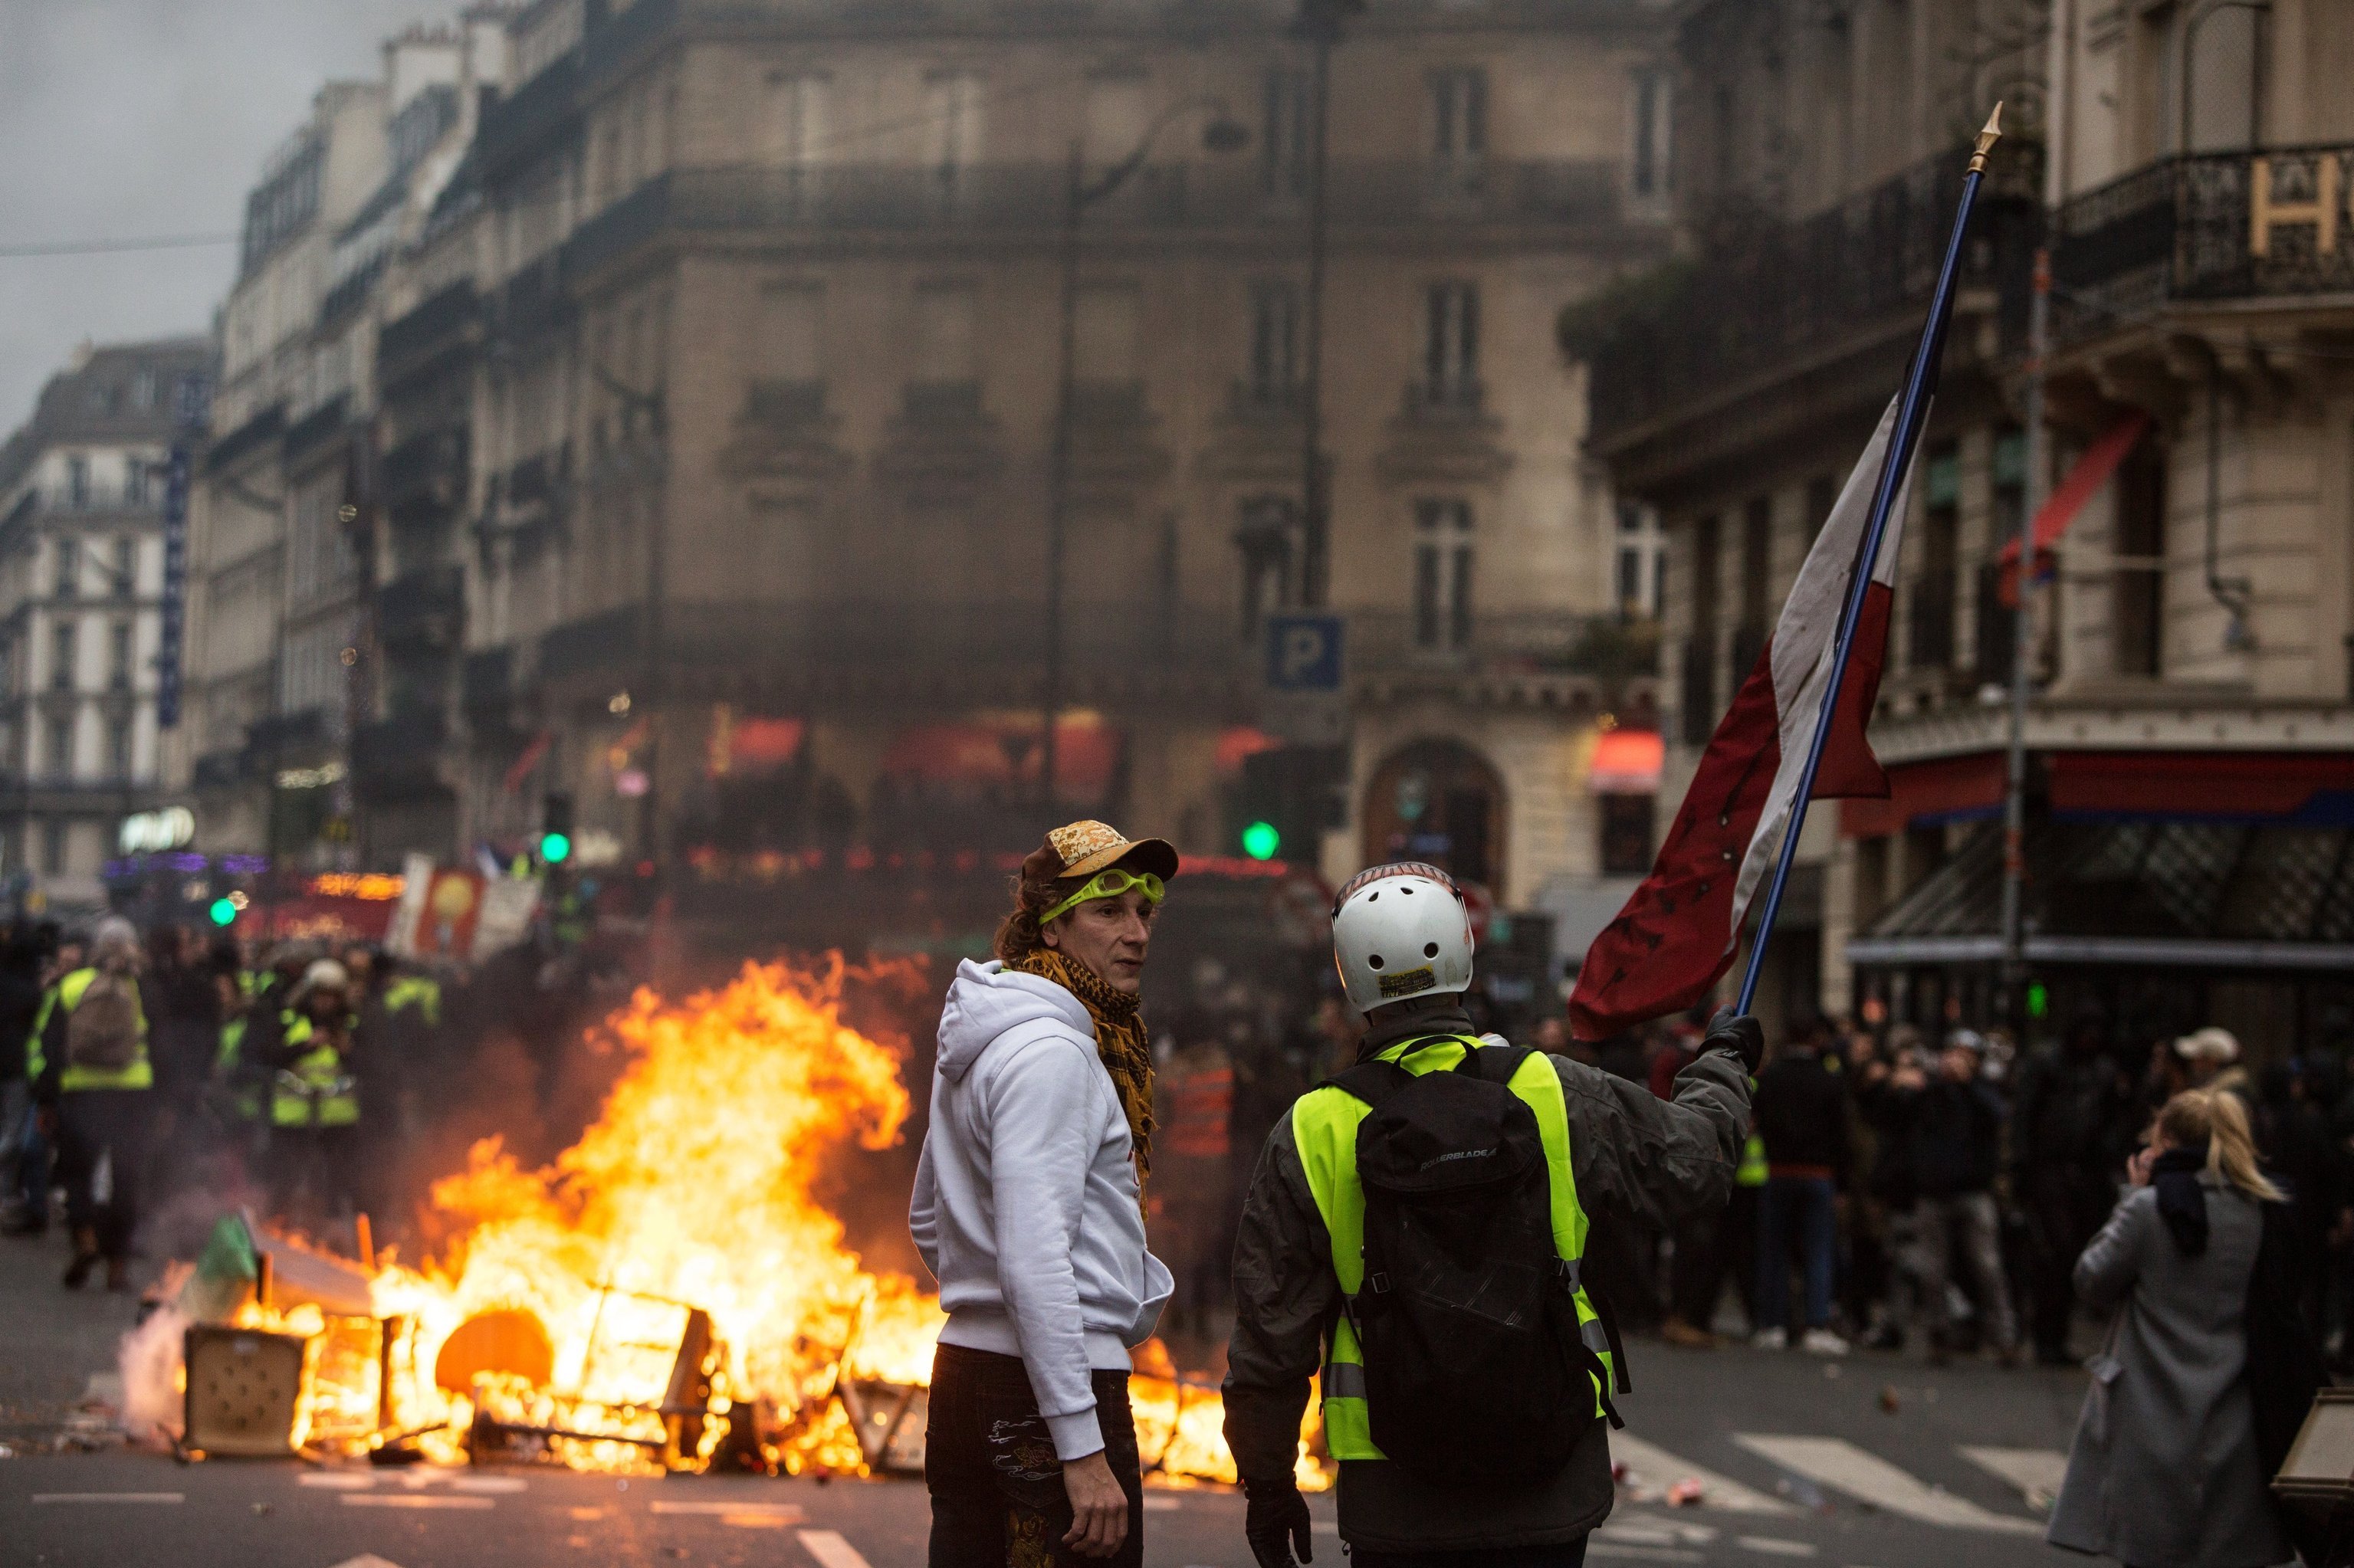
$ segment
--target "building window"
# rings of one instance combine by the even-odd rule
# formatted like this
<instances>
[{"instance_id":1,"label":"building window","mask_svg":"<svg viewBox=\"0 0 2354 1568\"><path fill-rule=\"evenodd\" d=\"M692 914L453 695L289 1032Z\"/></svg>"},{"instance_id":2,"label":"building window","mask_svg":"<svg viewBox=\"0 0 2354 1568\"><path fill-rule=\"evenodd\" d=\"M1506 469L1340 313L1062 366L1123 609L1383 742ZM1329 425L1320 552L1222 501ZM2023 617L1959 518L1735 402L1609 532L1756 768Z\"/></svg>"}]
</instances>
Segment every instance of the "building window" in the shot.
<instances>
[{"instance_id":1,"label":"building window","mask_svg":"<svg viewBox=\"0 0 2354 1568\"><path fill-rule=\"evenodd\" d=\"M48 774L51 779L62 779L71 778L74 768L75 722L69 715L51 717L48 725Z\"/></svg>"},{"instance_id":2,"label":"building window","mask_svg":"<svg viewBox=\"0 0 2354 1568\"><path fill-rule=\"evenodd\" d=\"M1251 401L1261 406L1289 405L1296 397L1299 382L1298 351L1300 324L1300 292L1297 284L1286 279L1255 281L1250 291L1251 323L1248 389Z\"/></svg>"},{"instance_id":3,"label":"building window","mask_svg":"<svg viewBox=\"0 0 2354 1568\"><path fill-rule=\"evenodd\" d=\"M1633 79L1629 189L1636 197L1655 199L1666 196L1670 185L1670 77L1664 69L1650 68L1637 71Z\"/></svg>"},{"instance_id":4,"label":"building window","mask_svg":"<svg viewBox=\"0 0 2354 1568\"><path fill-rule=\"evenodd\" d=\"M135 456L125 459L122 498L125 507L135 507L145 504L148 495L148 467L144 461Z\"/></svg>"},{"instance_id":5,"label":"building window","mask_svg":"<svg viewBox=\"0 0 2354 1568\"><path fill-rule=\"evenodd\" d=\"M1699 519L1691 530L1691 620L1685 646L1679 700L1682 739L1687 746L1705 746L1716 723L1715 682L1716 652L1720 632L1721 521L1712 515Z\"/></svg>"},{"instance_id":6,"label":"building window","mask_svg":"<svg viewBox=\"0 0 2354 1568\"><path fill-rule=\"evenodd\" d=\"M1819 537L1836 504L1840 488L1839 479L1831 473L1821 473L1808 481L1805 494L1806 518L1809 542Z\"/></svg>"},{"instance_id":7,"label":"building window","mask_svg":"<svg viewBox=\"0 0 2354 1568\"><path fill-rule=\"evenodd\" d=\"M919 397L943 400L977 413L979 379L977 289L966 281L920 283L914 293L915 339L911 382Z\"/></svg>"},{"instance_id":8,"label":"building window","mask_svg":"<svg viewBox=\"0 0 2354 1568\"><path fill-rule=\"evenodd\" d=\"M73 535L61 535L57 539L55 548L55 593L57 597L69 599L76 596L79 588L80 541Z\"/></svg>"},{"instance_id":9,"label":"building window","mask_svg":"<svg viewBox=\"0 0 2354 1568\"><path fill-rule=\"evenodd\" d=\"M772 73L767 79L768 96L764 113L766 147L769 164L799 173L817 165L825 138L828 80L821 75Z\"/></svg>"},{"instance_id":10,"label":"building window","mask_svg":"<svg viewBox=\"0 0 2354 1568\"><path fill-rule=\"evenodd\" d=\"M1423 401L1431 408L1456 409L1474 408L1479 404L1479 302L1476 285L1460 281L1430 284L1426 296Z\"/></svg>"},{"instance_id":11,"label":"building window","mask_svg":"<svg viewBox=\"0 0 2354 1568\"><path fill-rule=\"evenodd\" d=\"M979 163L981 152L984 83L981 76L966 70L936 73L928 82L929 110L926 122L931 141L928 164L943 187L954 185L961 174Z\"/></svg>"},{"instance_id":12,"label":"building window","mask_svg":"<svg viewBox=\"0 0 2354 1568\"><path fill-rule=\"evenodd\" d=\"M133 397L135 407L143 410L153 408L156 404L158 390L158 378L156 371L151 366L143 366L135 374L133 384Z\"/></svg>"},{"instance_id":13,"label":"building window","mask_svg":"<svg viewBox=\"0 0 2354 1568\"><path fill-rule=\"evenodd\" d=\"M1472 184L1486 153L1487 76L1481 68L1449 68L1433 71L1427 79L1431 113L1431 151L1434 173L1442 184Z\"/></svg>"},{"instance_id":14,"label":"building window","mask_svg":"<svg viewBox=\"0 0 2354 1568\"><path fill-rule=\"evenodd\" d=\"M1664 550L1655 512L1638 503L1622 500L1616 506L1616 548L1615 573L1617 600L1621 615L1639 619L1654 617L1659 613Z\"/></svg>"},{"instance_id":15,"label":"building window","mask_svg":"<svg viewBox=\"0 0 2354 1568\"><path fill-rule=\"evenodd\" d=\"M127 690L132 683L133 625L129 621L116 621L109 629L109 687L114 690Z\"/></svg>"},{"instance_id":16,"label":"building window","mask_svg":"<svg viewBox=\"0 0 2354 1568\"><path fill-rule=\"evenodd\" d=\"M1468 645L1470 635L1472 547L1472 519L1469 502L1456 499L1426 499L1416 503L1416 533L1415 628L1416 646L1428 650L1457 650Z\"/></svg>"},{"instance_id":17,"label":"building window","mask_svg":"<svg viewBox=\"0 0 2354 1568\"><path fill-rule=\"evenodd\" d=\"M1129 393L1141 383L1140 291L1134 283L1089 283L1077 289L1074 303L1074 380L1092 388L1119 388Z\"/></svg>"},{"instance_id":18,"label":"building window","mask_svg":"<svg viewBox=\"0 0 2354 1568\"><path fill-rule=\"evenodd\" d=\"M75 684L78 639L76 623L69 620L58 621L52 628L51 685L58 690L72 690Z\"/></svg>"},{"instance_id":19,"label":"building window","mask_svg":"<svg viewBox=\"0 0 2354 1568\"><path fill-rule=\"evenodd\" d=\"M1281 65L1269 68L1264 81L1264 133L1261 145L1263 190L1270 196L1296 198L1305 195L1306 175L1311 154L1312 90L1309 73L1296 66Z\"/></svg>"},{"instance_id":20,"label":"building window","mask_svg":"<svg viewBox=\"0 0 2354 1568\"><path fill-rule=\"evenodd\" d=\"M1296 603L1293 577L1298 552L1299 506L1290 497L1259 496L1244 500L1235 538L1243 561L1243 627L1246 636L1255 636L1266 618Z\"/></svg>"},{"instance_id":21,"label":"building window","mask_svg":"<svg viewBox=\"0 0 2354 1568\"><path fill-rule=\"evenodd\" d=\"M1656 797L1650 794L1610 793L1598 796L1599 858L1603 875L1610 877L1642 877L1649 872L1653 857L1652 842L1656 811Z\"/></svg>"},{"instance_id":22,"label":"building window","mask_svg":"<svg viewBox=\"0 0 2354 1568\"><path fill-rule=\"evenodd\" d=\"M756 323L756 366L750 397L755 408L773 415L793 410L811 419L823 412L822 335L824 298L821 285L788 281L768 285L760 291Z\"/></svg>"},{"instance_id":23,"label":"building window","mask_svg":"<svg viewBox=\"0 0 2354 1568\"><path fill-rule=\"evenodd\" d=\"M1916 671L1946 668L1953 661L1959 507L1959 459L1950 441L1931 451L1925 470L1925 505L1921 521L1920 568L1913 582L1909 615L1908 664Z\"/></svg>"},{"instance_id":24,"label":"building window","mask_svg":"<svg viewBox=\"0 0 2354 1568\"><path fill-rule=\"evenodd\" d=\"M78 454L69 457L67 462L67 493L69 504L76 509L85 508L90 503L91 491L90 461L87 457Z\"/></svg>"},{"instance_id":25,"label":"building window","mask_svg":"<svg viewBox=\"0 0 2354 1568\"><path fill-rule=\"evenodd\" d=\"M133 729L128 717L109 720L105 734L106 756L106 777L111 780L121 781L130 779L132 773Z\"/></svg>"},{"instance_id":26,"label":"building window","mask_svg":"<svg viewBox=\"0 0 2354 1568\"><path fill-rule=\"evenodd\" d=\"M136 588L136 559L137 543L134 537L126 535L116 538L112 546L113 560L110 587L115 598L129 598L134 595Z\"/></svg>"},{"instance_id":27,"label":"building window","mask_svg":"<svg viewBox=\"0 0 2354 1568\"><path fill-rule=\"evenodd\" d=\"M48 820L41 822L41 874L49 876L58 876L65 874L67 863L67 841L66 823L57 820Z\"/></svg>"},{"instance_id":28,"label":"building window","mask_svg":"<svg viewBox=\"0 0 2354 1568\"><path fill-rule=\"evenodd\" d=\"M1974 632L1978 677L1982 684L2008 684L2015 663L2017 626L2015 608L2003 602L2001 556L2004 546L2017 538L2025 505L2025 432L2013 429L1999 432L1994 448L1991 529L1987 556L1977 567Z\"/></svg>"},{"instance_id":29,"label":"building window","mask_svg":"<svg viewBox=\"0 0 2354 1568\"><path fill-rule=\"evenodd\" d=\"M1750 675L1763 652L1767 638L1772 598L1772 501L1770 495L1756 495L1745 503L1742 518L1741 546L1740 618L1733 634L1730 681L1735 693Z\"/></svg>"}]
</instances>

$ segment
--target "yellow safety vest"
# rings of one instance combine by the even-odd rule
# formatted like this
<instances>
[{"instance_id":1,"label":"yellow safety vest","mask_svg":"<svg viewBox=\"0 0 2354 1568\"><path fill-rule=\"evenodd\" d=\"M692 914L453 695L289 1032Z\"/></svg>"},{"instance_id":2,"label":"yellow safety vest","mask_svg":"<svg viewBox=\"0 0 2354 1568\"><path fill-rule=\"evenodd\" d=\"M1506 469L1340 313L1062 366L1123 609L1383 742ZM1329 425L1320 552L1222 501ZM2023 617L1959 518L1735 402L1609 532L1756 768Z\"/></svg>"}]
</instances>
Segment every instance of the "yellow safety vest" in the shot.
<instances>
[{"instance_id":1,"label":"yellow safety vest","mask_svg":"<svg viewBox=\"0 0 2354 1568\"><path fill-rule=\"evenodd\" d=\"M272 1100L272 1123L279 1128L342 1127L355 1125L360 1118L356 1086L345 1066L342 1054L331 1044L323 1042L281 1072ZM311 1018L298 1015L287 1028L283 1042L291 1048L311 1040L316 1032Z\"/></svg>"},{"instance_id":2,"label":"yellow safety vest","mask_svg":"<svg viewBox=\"0 0 2354 1568\"><path fill-rule=\"evenodd\" d=\"M108 1089L143 1090L153 1088L154 1079L148 1050L148 1026L135 978L124 975L138 1018L138 1045L133 1062L117 1070L79 1066L69 1061L61 1067L58 1085L60 1093ZM28 1048L27 1078L36 1082L48 1067L43 1035L56 1008L62 1007L70 1016L100 973L96 968L84 968L65 975L43 998Z\"/></svg>"},{"instance_id":3,"label":"yellow safety vest","mask_svg":"<svg viewBox=\"0 0 2354 1568\"><path fill-rule=\"evenodd\" d=\"M1764 1142L1760 1135L1753 1132L1747 1138L1734 1177L1734 1183L1739 1187L1758 1188L1766 1184L1768 1175L1768 1165Z\"/></svg>"},{"instance_id":4,"label":"yellow safety vest","mask_svg":"<svg viewBox=\"0 0 2354 1568\"><path fill-rule=\"evenodd\" d=\"M1355 1165L1358 1127L1372 1107L1346 1091L1327 1084L1299 1098L1291 1111L1295 1142L1310 1188L1331 1240L1333 1268L1344 1293L1353 1298L1363 1287L1364 1195ZM1557 1255L1570 1264L1574 1281L1585 1250L1589 1221L1577 1198L1563 1088L1550 1058L1532 1051L1507 1085L1536 1116L1547 1163L1552 1228ZM1344 1314L1331 1328L1320 1383L1324 1430L1330 1452L1338 1460L1377 1460L1384 1457L1371 1438L1363 1355L1353 1330ZM1420 1041L1407 1040L1379 1054L1416 1075L1454 1067L1479 1043L1460 1036L1405 1054ZM1606 1336L1582 1282L1575 1283L1575 1300L1582 1340L1600 1356L1607 1376L1617 1375ZM1596 1380L1596 1414L1601 1413L1605 1388Z\"/></svg>"},{"instance_id":5,"label":"yellow safety vest","mask_svg":"<svg viewBox=\"0 0 2354 1568\"><path fill-rule=\"evenodd\" d=\"M441 1000L441 990L437 980L426 976L410 975L395 979L384 992L384 1007L387 1014L396 1014L411 1006L419 1007L424 1022L429 1027L439 1027Z\"/></svg>"}]
</instances>

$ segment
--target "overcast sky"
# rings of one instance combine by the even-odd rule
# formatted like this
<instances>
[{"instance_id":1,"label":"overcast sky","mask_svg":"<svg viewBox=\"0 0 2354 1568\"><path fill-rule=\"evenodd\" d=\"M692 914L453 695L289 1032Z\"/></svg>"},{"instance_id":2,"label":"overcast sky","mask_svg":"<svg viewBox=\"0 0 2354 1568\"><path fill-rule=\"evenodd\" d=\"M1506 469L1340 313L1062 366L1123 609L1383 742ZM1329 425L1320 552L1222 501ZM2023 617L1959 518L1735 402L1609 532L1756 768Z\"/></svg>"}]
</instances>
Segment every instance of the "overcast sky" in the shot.
<instances>
[{"instance_id":1,"label":"overcast sky","mask_svg":"<svg viewBox=\"0 0 2354 1568\"><path fill-rule=\"evenodd\" d=\"M0 0L0 246L234 232L264 155L298 125L318 87L331 77L376 77L381 69L376 44L413 21L454 16L462 0ZM205 332L232 278L234 245L121 254L0 259L0 432L15 427L76 344Z\"/></svg>"}]
</instances>

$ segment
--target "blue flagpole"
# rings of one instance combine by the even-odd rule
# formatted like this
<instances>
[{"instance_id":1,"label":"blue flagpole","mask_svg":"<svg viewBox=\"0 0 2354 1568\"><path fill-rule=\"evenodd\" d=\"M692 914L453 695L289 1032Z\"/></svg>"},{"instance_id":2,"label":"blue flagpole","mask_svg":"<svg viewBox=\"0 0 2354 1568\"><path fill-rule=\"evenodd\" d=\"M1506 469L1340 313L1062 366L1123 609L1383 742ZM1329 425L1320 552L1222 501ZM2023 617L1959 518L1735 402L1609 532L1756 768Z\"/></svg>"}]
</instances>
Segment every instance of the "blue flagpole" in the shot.
<instances>
[{"instance_id":1,"label":"blue flagpole","mask_svg":"<svg viewBox=\"0 0 2354 1568\"><path fill-rule=\"evenodd\" d=\"M2000 136L1999 102L1976 143L1925 326L1910 365L1894 427L1877 481L1864 534L1832 645L1830 676L1764 904L1755 926L1746 967L1735 1007L1741 1013L1750 1012L1760 980L1768 939L1783 899L1819 765L1834 720L1864 601L1893 507L1903 487L1938 376L1946 334L1951 315L1967 228L1983 177L1988 154Z\"/></svg>"}]
</instances>

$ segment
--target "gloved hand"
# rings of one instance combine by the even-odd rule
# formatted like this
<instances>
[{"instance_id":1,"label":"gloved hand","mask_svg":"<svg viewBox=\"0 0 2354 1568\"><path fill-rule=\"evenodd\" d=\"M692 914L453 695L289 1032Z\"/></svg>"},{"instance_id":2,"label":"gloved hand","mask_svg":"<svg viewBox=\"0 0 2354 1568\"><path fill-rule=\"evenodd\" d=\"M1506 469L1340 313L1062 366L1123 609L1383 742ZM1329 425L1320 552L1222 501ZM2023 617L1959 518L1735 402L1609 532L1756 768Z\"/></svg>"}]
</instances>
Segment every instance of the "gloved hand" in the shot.
<instances>
[{"instance_id":1,"label":"gloved hand","mask_svg":"<svg viewBox=\"0 0 2354 1568\"><path fill-rule=\"evenodd\" d=\"M1311 1539L1312 1521L1309 1508L1290 1477L1254 1484L1246 1482L1246 1537L1259 1568L1292 1568L1293 1552L1301 1564L1312 1562Z\"/></svg>"},{"instance_id":2,"label":"gloved hand","mask_svg":"<svg viewBox=\"0 0 2354 1568\"><path fill-rule=\"evenodd\" d=\"M1741 1058L1747 1072L1754 1076L1758 1071L1765 1057L1765 1041L1761 1025L1754 1016L1738 1013L1729 1005L1720 1008L1712 1019L1702 1044L1702 1053L1716 1049L1731 1050Z\"/></svg>"}]
</instances>

